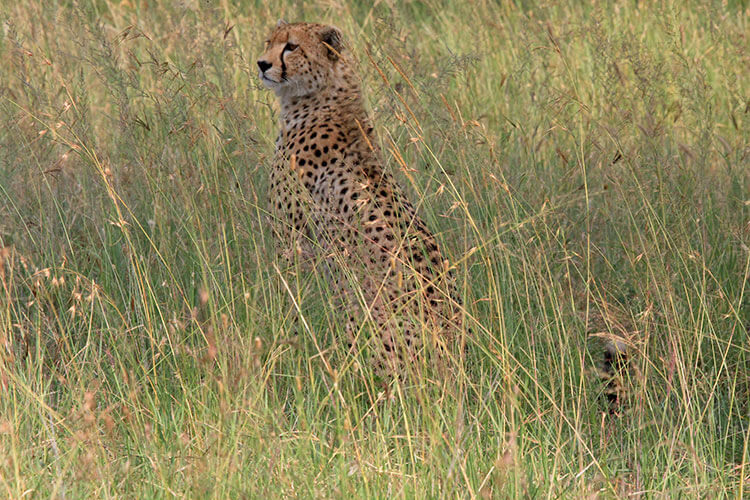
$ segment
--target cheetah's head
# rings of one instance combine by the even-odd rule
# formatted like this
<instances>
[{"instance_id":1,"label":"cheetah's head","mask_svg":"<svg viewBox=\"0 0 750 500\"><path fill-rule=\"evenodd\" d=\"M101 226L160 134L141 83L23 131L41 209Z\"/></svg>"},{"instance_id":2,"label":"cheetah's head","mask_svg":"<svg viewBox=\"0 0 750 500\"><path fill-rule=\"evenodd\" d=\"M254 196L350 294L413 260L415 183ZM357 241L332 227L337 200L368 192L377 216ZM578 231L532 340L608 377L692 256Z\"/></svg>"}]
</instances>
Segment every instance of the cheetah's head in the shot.
<instances>
[{"instance_id":1,"label":"cheetah's head","mask_svg":"<svg viewBox=\"0 0 750 500\"><path fill-rule=\"evenodd\" d=\"M276 27L267 40L265 52L258 60L259 76L264 85L275 92L280 97L295 97L316 94L328 86L332 77L332 72L339 60L344 49L341 32L336 27L309 23L296 23L290 24L280 20Z\"/></svg>"}]
</instances>

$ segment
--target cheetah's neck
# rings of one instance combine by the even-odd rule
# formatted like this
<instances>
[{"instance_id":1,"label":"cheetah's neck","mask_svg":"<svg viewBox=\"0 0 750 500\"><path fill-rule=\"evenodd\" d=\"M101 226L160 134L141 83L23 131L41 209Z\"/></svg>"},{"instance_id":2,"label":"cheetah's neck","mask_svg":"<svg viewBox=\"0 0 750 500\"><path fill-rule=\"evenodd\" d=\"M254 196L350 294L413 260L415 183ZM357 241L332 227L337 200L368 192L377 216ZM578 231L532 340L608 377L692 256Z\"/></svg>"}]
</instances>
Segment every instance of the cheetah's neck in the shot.
<instances>
[{"instance_id":1,"label":"cheetah's neck","mask_svg":"<svg viewBox=\"0 0 750 500\"><path fill-rule=\"evenodd\" d=\"M329 84L323 91L304 96L284 96L281 100L281 117L282 127L287 130L304 124L312 118L335 119L339 120L344 118L353 122L358 121L363 128L369 121L364 105L359 80L346 60L342 60L334 67Z\"/></svg>"}]
</instances>

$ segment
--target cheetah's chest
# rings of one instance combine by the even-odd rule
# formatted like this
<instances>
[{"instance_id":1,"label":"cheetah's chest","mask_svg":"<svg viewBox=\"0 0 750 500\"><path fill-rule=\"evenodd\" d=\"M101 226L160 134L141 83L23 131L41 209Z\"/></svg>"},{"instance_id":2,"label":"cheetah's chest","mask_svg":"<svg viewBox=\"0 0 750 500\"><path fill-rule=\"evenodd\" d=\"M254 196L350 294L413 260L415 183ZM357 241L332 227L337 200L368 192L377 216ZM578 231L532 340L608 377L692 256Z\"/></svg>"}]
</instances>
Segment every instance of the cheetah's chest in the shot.
<instances>
[{"instance_id":1,"label":"cheetah's chest","mask_svg":"<svg viewBox=\"0 0 750 500\"><path fill-rule=\"evenodd\" d=\"M338 223L351 222L357 205L362 193L360 183L356 181L353 166L347 164L341 144L330 139L333 131L317 134L314 130L307 133L300 131L297 138L293 132L290 136L297 141L288 141L277 148L277 160L274 166L276 178L291 177L311 210L319 217L326 217L328 223ZM311 142L310 137L318 138L318 142Z\"/></svg>"}]
</instances>

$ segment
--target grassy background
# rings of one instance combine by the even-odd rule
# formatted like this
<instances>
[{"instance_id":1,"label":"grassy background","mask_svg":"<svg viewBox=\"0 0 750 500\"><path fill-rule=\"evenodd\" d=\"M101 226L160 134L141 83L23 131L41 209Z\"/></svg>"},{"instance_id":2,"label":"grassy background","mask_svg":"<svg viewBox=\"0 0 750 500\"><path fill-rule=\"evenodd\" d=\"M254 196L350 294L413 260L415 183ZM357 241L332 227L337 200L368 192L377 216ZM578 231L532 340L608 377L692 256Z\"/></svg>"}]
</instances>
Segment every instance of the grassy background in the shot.
<instances>
[{"instance_id":1,"label":"grassy background","mask_svg":"<svg viewBox=\"0 0 750 500\"><path fill-rule=\"evenodd\" d=\"M22 0L0 8L0 498L332 498L494 498L741 497L750 494L750 289L750 133L750 13L746 2L453 2L437 0L398 2L270 2L103 0L87 2ZM348 35L388 161L452 257L473 331L465 366L456 366L451 380L407 380L386 397L367 371L355 370L339 344L336 311L314 273L279 272L266 212L265 192L278 111L274 96L259 87L254 64L263 40L278 18L336 23ZM606 339L617 339L630 348L630 370L617 379L622 405L611 415L598 367Z\"/></svg>"}]
</instances>

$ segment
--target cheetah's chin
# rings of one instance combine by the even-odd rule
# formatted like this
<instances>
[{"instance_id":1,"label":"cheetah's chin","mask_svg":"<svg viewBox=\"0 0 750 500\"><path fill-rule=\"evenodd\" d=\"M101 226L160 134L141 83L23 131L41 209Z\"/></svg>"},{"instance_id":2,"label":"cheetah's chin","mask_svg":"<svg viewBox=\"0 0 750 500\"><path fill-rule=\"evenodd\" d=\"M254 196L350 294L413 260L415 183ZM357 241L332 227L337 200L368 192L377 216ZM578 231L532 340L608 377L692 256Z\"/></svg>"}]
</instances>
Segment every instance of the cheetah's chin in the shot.
<instances>
[{"instance_id":1,"label":"cheetah's chin","mask_svg":"<svg viewBox=\"0 0 750 500\"><path fill-rule=\"evenodd\" d=\"M276 87L282 83L277 81L276 81L270 78L259 72L259 77L263 84L270 88L272 88Z\"/></svg>"}]
</instances>

